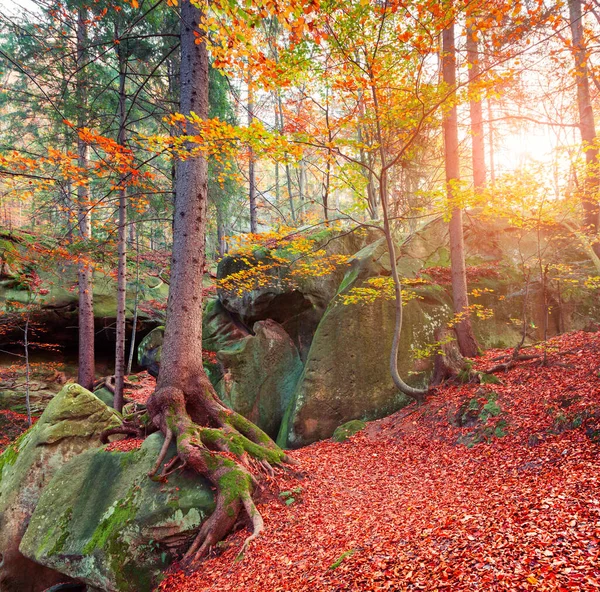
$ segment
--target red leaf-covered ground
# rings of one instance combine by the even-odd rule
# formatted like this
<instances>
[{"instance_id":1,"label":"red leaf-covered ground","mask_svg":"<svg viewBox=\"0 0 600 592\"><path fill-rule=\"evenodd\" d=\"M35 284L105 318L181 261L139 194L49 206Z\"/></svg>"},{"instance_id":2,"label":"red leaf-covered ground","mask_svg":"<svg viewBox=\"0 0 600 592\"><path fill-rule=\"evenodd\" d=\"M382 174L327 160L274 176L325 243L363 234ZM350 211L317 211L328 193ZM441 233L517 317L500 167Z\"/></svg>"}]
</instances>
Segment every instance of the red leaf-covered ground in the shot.
<instances>
[{"instance_id":1,"label":"red leaf-covered ground","mask_svg":"<svg viewBox=\"0 0 600 592\"><path fill-rule=\"evenodd\" d=\"M234 560L248 531L243 529L231 538L229 548L205 561L195 573L172 573L159 588L164 591L253 591L506 590L595 590L600 587L599 543L600 529L600 447L594 442L600 427L600 334L573 333L552 341L548 367L540 367L539 361L525 362L500 376L504 384L450 386L443 389L419 409L409 408L375 423L346 443L321 442L293 453L306 477L281 476L263 491L261 509L267 528L241 561ZM477 362L480 369L492 366L496 350ZM454 427L458 418L466 419L471 405L471 427ZM478 437L484 442L472 445Z\"/></svg>"},{"instance_id":2,"label":"red leaf-covered ground","mask_svg":"<svg viewBox=\"0 0 600 592\"><path fill-rule=\"evenodd\" d=\"M126 386L124 390L124 395L127 401L129 401L144 404L155 389L156 385L156 380L146 370L139 373L128 377L127 377L130 382L131 386Z\"/></svg>"},{"instance_id":3,"label":"red leaf-covered ground","mask_svg":"<svg viewBox=\"0 0 600 592\"><path fill-rule=\"evenodd\" d=\"M0 410L0 455L8 445L28 428L28 420L27 416L10 410ZM32 424L36 422L38 418L36 417L32 417Z\"/></svg>"}]
</instances>

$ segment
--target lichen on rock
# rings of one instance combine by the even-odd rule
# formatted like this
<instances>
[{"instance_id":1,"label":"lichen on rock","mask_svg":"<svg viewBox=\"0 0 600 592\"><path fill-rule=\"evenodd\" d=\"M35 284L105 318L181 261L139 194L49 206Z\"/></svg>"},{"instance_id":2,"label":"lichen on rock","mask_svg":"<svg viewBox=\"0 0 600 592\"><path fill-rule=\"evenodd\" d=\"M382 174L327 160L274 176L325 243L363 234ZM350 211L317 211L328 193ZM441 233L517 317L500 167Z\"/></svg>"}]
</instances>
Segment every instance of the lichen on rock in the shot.
<instances>
[{"instance_id":1,"label":"lichen on rock","mask_svg":"<svg viewBox=\"0 0 600 592\"><path fill-rule=\"evenodd\" d=\"M87 449L100 446L100 435L104 430L121 424L118 415L90 392L75 384L68 384L49 402L48 406L36 424L7 449L0 457L0 553L3 559L0 569L0 591L5 592L38 592L53 584L65 580L64 576L25 557L19 550L20 543L43 490L58 470L70 459Z\"/></svg>"},{"instance_id":2,"label":"lichen on rock","mask_svg":"<svg viewBox=\"0 0 600 592\"><path fill-rule=\"evenodd\" d=\"M158 432L148 437L140 449L125 453L94 449L81 454L62 468L44 490L21 544L23 554L41 564L106 591L123 592L150 590L180 549L185 549L192 535L214 508L212 489L192 471L176 472L165 482L152 481L148 476L163 443L163 436ZM167 461L175 455L174 444L169 451Z\"/></svg>"}]
</instances>

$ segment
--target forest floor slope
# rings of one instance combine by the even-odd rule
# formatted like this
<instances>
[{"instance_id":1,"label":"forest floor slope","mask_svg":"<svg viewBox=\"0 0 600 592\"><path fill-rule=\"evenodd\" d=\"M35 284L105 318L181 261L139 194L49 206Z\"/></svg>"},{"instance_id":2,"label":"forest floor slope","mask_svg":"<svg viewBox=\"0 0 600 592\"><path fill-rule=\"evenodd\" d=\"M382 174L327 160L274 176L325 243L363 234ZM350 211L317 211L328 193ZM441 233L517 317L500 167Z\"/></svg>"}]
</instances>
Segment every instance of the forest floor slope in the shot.
<instances>
[{"instance_id":1,"label":"forest floor slope","mask_svg":"<svg viewBox=\"0 0 600 592\"><path fill-rule=\"evenodd\" d=\"M263 489L261 509L267 528L240 561L234 561L247 532L239 531L195 573L173 572L160 589L181 592L224 591L469 590L593 590L600 588L600 464L598 438L600 431L600 334L577 332L550 340L547 366L542 367L539 360L524 362L499 376L501 384L468 384L443 387L422 406L406 408L394 415L375 422L343 444L327 440L293 452L305 477L280 474ZM489 351L476 363L479 369L490 368L501 352Z\"/></svg>"}]
</instances>

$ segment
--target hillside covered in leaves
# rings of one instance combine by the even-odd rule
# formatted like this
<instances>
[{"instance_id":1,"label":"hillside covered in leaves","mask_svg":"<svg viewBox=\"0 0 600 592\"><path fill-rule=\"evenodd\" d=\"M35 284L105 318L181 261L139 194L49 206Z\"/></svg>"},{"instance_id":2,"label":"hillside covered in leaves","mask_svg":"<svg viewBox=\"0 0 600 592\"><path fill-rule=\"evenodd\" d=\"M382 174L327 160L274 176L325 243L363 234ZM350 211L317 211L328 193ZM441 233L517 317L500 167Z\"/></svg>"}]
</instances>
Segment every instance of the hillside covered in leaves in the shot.
<instances>
[{"instance_id":1,"label":"hillside covered in leaves","mask_svg":"<svg viewBox=\"0 0 600 592\"><path fill-rule=\"evenodd\" d=\"M267 527L242 558L237 557L246 534L243 526L195 572L175 571L160 585L160 591L195 592L205 591L460 590L594 590L600 587L600 501L598 497L600 420L600 334L577 332L550 341L545 367L539 359L523 362L498 376L498 384L464 384L441 387L422 407L411 407L371 424L345 442L323 441L294 452L298 472L280 472L262 489L260 507ZM483 370L492 366L502 351L489 351L476 365Z\"/></svg>"}]
</instances>

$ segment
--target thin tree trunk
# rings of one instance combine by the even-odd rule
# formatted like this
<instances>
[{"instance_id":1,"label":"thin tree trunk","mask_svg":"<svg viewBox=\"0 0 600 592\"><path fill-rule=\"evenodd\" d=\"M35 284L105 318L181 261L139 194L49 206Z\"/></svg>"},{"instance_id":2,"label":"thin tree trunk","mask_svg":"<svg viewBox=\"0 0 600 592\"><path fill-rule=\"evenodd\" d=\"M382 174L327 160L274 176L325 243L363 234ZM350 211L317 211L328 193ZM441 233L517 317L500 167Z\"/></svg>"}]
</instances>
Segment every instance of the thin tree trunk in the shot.
<instances>
[{"instance_id":1,"label":"thin tree trunk","mask_svg":"<svg viewBox=\"0 0 600 592\"><path fill-rule=\"evenodd\" d=\"M329 197L330 187L331 165L330 159L331 157L331 151L329 151L328 159L326 167L325 179L323 187L323 203L324 217L327 222L329 219Z\"/></svg>"},{"instance_id":2,"label":"thin tree trunk","mask_svg":"<svg viewBox=\"0 0 600 592\"><path fill-rule=\"evenodd\" d=\"M388 169L386 151L381 126L377 93L371 72L371 91L374 103L377 139L381 161L381 168L379 188L383 217L384 230L390 261L391 273L394 285L395 299L395 324L391 351L389 361L390 373L395 386L401 392L420 402L427 393L427 389L417 389L407 384L400 375L398 369L398 357L403 319L402 287L397 265L394 241L389 218L387 181Z\"/></svg>"},{"instance_id":3,"label":"thin tree trunk","mask_svg":"<svg viewBox=\"0 0 600 592\"><path fill-rule=\"evenodd\" d=\"M290 209L290 215L293 222L296 222L296 216L293 199L290 164L286 161L285 168L286 174L286 178L288 193L288 197ZM283 134L284 128L283 105L282 102L281 93L279 89L277 91L277 95L279 111L279 130L281 134Z\"/></svg>"},{"instance_id":4,"label":"thin tree trunk","mask_svg":"<svg viewBox=\"0 0 600 592\"><path fill-rule=\"evenodd\" d=\"M281 195L280 186L280 177L279 162L276 160L274 164L275 166L274 172L275 176L275 191L276 203L278 207L279 205ZM275 122L275 126L279 129L279 117L277 99L277 93L275 90L273 93L273 101Z\"/></svg>"},{"instance_id":5,"label":"thin tree trunk","mask_svg":"<svg viewBox=\"0 0 600 592\"><path fill-rule=\"evenodd\" d=\"M460 180L457 110L454 104L444 116L443 126L444 136L446 178L447 185L448 201L451 210L451 217L449 225L451 266L454 312L460 319L455 328L458 343L462 355L468 357L475 357L479 351L473 332L469 313L462 219L462 210L453 203L455 196L455 184ZM443 51L442 58L443 80L450 89L456 88L456 61L454 35L454 22L443 31Z\"/></svg>"},{"instance_id":6,"label":"thin tree trunk","mask_svg":"<svg viewBox=\"0 0 600 592\"><path fill-rule=\"evenodd\" d=\"M66 239L68 244L72 244L74 239L73 234L73 206L71 196L72 188L72 184L70 180L68 180L64 189L64 200L66 212Z\"/></svg>"},{"instance_id":7,"label":"thin tree trunk","mask_svg":"<svg viewBox=\"0 0 600 592\"><path fill-rule=\"evenodd\" d=\"M140 254L139 231L136 224L135 240L136 252L136 285L134 305L133 322L130 345L128 362L127 364L126 375L131 374L135 348L137 330L138 312L139 295L140 287L140 267L139 260Z\"/></svg>"},{"instance_id":8,"label":"thin tree trunk","mask_svg":"<svg viewBox=\"0 0 600 592\"><path fill-rule=\"evenodd\" d=\"M494 142L495 140L494 135L493 114L492 99L490 98L487 102L488 109L489 131L489 153L490 175L490 181L493 188L495 184L495 163Z\"/></svg>"},{"instance_id":9,"label":"thin tree trunk","mask_svg":"<svg viewBox=\"0 0 600 592\"><path fill-rule=\"evenodd\" d=\"M94 336L93 281L92 269L84 255L78 265L79 317L79 341L78 382L82 387L92 390L95 379ZM78 100L78 121L76 126L80 129L86 126L85 116L87 108L87 92L86 87L88 83L84 76L84 68L87 57L87 8L81 7L78 11L77 36L77 66L78 70L76 80ZM83 246L91 240L91 212L89 194L89 186L84 183L79 185L77 189L79 233ZM89 162L89 147L82 139L78 138L78 166L83 170L87 170Z\"/></svg>"},{"instance_id":10,"label":"thin tree trunk","mask_svg":"<svg viewBox=\"0 0 600 592\"><path fill-rule=\"evenodd\" d=\"M129 228L129 232L128 243L130 248L133 248L136 243L137 230L136 229L136 222L132 221L130 221L128 226Z\"/></svg>"},{"instance_id":11,"label":"thin tree trunk","mask_svg":"<svg viewBox=\"0 0 600 592\"><path fill-rule=\"evenodd\" d=\"M26 370L26 406L28 426L32 426L32 419L30 399L30 375L29 352L29 331L30 315L29 310L27 313L25 326L24 331L24 350Z\"/></svg>"},{"instance_id":12,"label":"thin tree trunk","mask_svg":"<svg viewBox=\"0 0 600 592\"><path fill-rule=\"evenodd\" d=\"M224 215L220 207L219 208L217 204L216 212L217 216L217 241L218 255L222 257L226 254L227 250L226 234L224 220Z\"/></svg>"},{"instance_id":13,"label":"thin tree trunk","mask_svg":"<svg viewBox=\"0 0 600 592\"><path fill-rule=\"evenodd\" d=\"M119 202L118 239L117 303L115 366L114 407L117 411L122 412L124 400L123 390L124 386L125 358L126 332L126 304L127 272L126 268L127 252L127 202L126 175L120 179ZM120 146L125 146L126 140L126 70L127 66L121 43L116 45L119 65L119 128L117 140ZM118 31L115 26L115 38L118 39Z\"/></svg>"},{"instance_id":14,"label":"thin tree trunk","mask_svg":"<svg viewBox=\"0 0 600 592\"><path fill-rule=\"evenodd\" d=\"M467 45L466 43L467 54L469 85L471 96L469 105L471 125L472 157L473 176L474 186L477 193L485 187L486 181L485 150L482 105L481 101L477 96L477 82L480 72L478 45L476 37L477 31L476 26L472 25L467 29Z\"/></svg>"},{"instance_id":15,"label":"thin tree trunk","mask_svg":"<svg viewBox=\"0 0 600 592\"><path fill-rule=\"evenodd\" d=\"M325 220L328 221L330 184L331 172L332 150L328 148L326 169L325 178L323 185L323 193L322 200ZM330 124L329 113L329 93L327 88L326 99L326 106L325 117L328 141L330 147L333 140Z\"/></svg>"},{"instance_id":16,"label":"thin tree trunk","mask_svg":"<svg viewBox=\"0 0 600 592\"><path fill-rule=\"evenodd\" d=\"M300 222L305 214L305 188L306 172L305 163L304 159L300 159L297 177L298 183L298 192L299 200L300 204L298 208L298 219Z\"/></svg>"},{"instance_id":17,"label":"thin tree trunk","mask_svg":"<svg viewBox=\"0 0 600 592\"><path fill-rule=\"evenodd\" d=\"M250 233L257 233L258 229L257 218L256 188L255 179L255 159L253 150L250 147L249 152L248 174L249 184L249 198L250 220ZM250 74L248 74L248 125L250 126L254 120L254 108L252 82Z\"/></svg>"},{"instance_id":18,"label":"thin tree trunk","mask_svg":"<svg viewBox=\"0 0 600 592\"><path fill-rule=\"evenodd\" d=\"M373 163L371 158L367 154L363 147L362 147L366 140L363 131L363 126L359 123L357 132L358 134L358 141L361 146L359 150L362 174L367 180L367 204L370 220L377 220L377 197L374 185L372 167ZM364 100L361 93L359 100L359 113L362 120L365 116Z\"/></svg>"},{"instance_id":19,"label":"thin tree trunk","mask_svg":"<svg viewBox=\"0 0 600 592\"><path fill-rule=\"evenodd\" d=\"M577 91L577 103L579 115L579 125L586 161L587 172L582 196L581 196L584 213L584 223L587 233L595 237L598 231L598 189L600 185L600 176L598 170L598 151L594 144L596 136L593 109L590 95L587 56L587 52L583 35L582 6L581 0L568 0L573 49L575 64L575 75ZM595 244L594 248L597 254L600 255L600 245Z\"/></svg>"}]
</instances>

